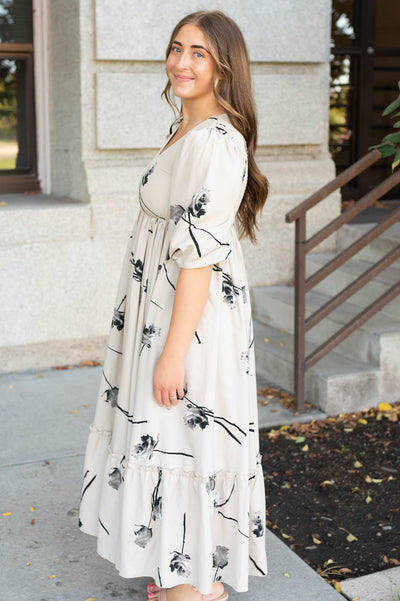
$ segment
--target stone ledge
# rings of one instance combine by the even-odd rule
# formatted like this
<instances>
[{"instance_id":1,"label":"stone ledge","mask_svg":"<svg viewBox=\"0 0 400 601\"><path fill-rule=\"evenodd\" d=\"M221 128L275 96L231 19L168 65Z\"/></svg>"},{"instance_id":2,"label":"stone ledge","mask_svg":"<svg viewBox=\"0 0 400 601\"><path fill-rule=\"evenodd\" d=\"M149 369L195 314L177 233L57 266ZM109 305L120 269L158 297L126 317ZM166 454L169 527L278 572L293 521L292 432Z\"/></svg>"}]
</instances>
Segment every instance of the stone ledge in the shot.
<instances>
[{"instance_id":1,"label":"stone ledge","mask_svg":"<svg viewBox=\"0 0 400 601\"><path fill-rule=\"evenodd\" d=\"M35 369L42 369L77 364L84 360L103 361L104 359L107 342L107 336L100 336L96 337L77 339L79 338L52 340L39 343L14 346L0 347L0 373L5 373Z\"/></svg>"},{"instance_id":2,"label":"stone ledge","mask_svg":"<svg viewBox=\"0 0 400 601\"><path fill-rule=\"evenodd\" d=\"M4 206L0 206L0 229L2 233L0 245L9 245L43 241L47 242L71 239L80 239L90 237L90 227L91 221L90 204L77 201L70 198L39 193L34 195L16 194L0 194L0 202L8 203Z\"/></svg>"}]
</instances>

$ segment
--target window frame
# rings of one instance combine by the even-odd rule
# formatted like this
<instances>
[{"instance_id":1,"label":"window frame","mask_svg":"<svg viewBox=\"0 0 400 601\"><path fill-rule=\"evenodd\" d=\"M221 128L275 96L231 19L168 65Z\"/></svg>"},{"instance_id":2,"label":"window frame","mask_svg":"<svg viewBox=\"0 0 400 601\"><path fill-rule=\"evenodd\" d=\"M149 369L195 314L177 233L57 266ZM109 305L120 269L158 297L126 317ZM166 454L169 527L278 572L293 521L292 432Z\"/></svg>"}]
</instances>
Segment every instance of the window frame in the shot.
<instances>
[{"instance_id":1,"label":"window frame","mask_svg":"<svg viewBox=\"0 0 400 601\"><path fill-rule=\"evenodd\" d=\"M38 179L37 168L36 137L35 114L34 68L34 49L32 43L0 43L0 59L13 59L18 60L22 59L26 61L26 96L25 100L26 104L28 148L30 163L29 167L24 170L0 170L0 193L17 192L31 192L40 190L40 183Z\"/></svg>"}]
</instances>

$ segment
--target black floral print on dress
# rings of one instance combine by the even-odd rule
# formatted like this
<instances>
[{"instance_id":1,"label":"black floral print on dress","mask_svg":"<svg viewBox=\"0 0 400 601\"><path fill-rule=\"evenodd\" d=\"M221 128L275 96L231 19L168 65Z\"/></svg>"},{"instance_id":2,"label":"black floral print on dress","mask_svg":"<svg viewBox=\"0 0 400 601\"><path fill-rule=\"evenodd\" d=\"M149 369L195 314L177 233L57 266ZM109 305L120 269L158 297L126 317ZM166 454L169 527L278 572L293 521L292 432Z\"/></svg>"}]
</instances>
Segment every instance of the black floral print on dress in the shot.
<instances>
[{"instance_id":1,"label":"black floral print on dress","mask_svg":"<svg viewBox=\"0 0 400 601\"><path fill-rule=\"evenodd\" d=\"M222 277L222 288L223 298L225 302L229 305L231 309L235 308L238 297L241 291L243 291L244 286L241 288L235 285L230 274L226 272L223 272Z\"/></svg>"},{"instance_id":2,"label":"black floral print on dress","mask_svg":"<svg viewBox=\"0 0 400 601\"><path fill-rule=\"evenodd\" d=\"M227 133L227 131L225 127L221 125L217 125L219 126L216 126L216 131L221 134L224 135L228 134Z\"/></svg>"},{"instance_id":3,"label":"black floral print on dress","mask_svg":"<svg viewBox=\"0 0 400 601\"><path fill-rule=\"evenodd\" d=\"M215 237L212 233L205 229L200 227L193 222L192 218L198 219L207 213L206 212L205 205L210 202L210 190L202 186L198 191L193 194L191 201L186 210L181 213L179 209L180 205L173 205L170 209L171 220L175 223L175 226L181 219L189 225L188 231L199 257L202 256L200 247L195 234L196 230L204 232L210 236L221 246L229 246L229 242L222 242ZM231 251L227 254L229 255Z\"/></svg>"},{"instance_id":4,"label":"black floral print on dress","mask_svg":"<svg viewBox=\"0 0 400 601\"><path fill-rule=\"evenodd\" d=\"M183 419L186 426L193 430L198 425L203 431L209 424L209 418L213 419L214 423L219 425L235 440L240 444L242 443L233 433L230 427L236 428L237 432L237 435L247 436L246 432L237 425L223 417L214 415L214 411L204 406L198 406L195 402L190 400L185 393L184 398L188 401Z\"/></svg>"},{"instance_id":5,"label":"black floral print on dress","mask_svg":"<svg viewBox=\"0 0 400 601\"><path fill-rule=\"evenodd\" d=\"M226 547L221 545L217 545L215 550L212 556L212 562L213 560L212 567L217 568L214 577L214 581L219 581L222 577L221 575L217 575L219 569L222 569L228 565L228 559L229 549Z\"/></svg>"},{"instance_id":6,"label":"black floral print on dress","mask_svg":"<svg viewBox=\"0 0 400 601\"><path fill-rule=\"evenodd\" d=\"M139 282L143 281L142 280L144 264L142 260L141 259L137 259L135 260L134 254L131 250L131 257L130 261L133 266L134 266L134 270L132 275L133 279Z\"/></svg>"},{"instance_id":7,"label":"black floral print on dress","mask_svg":"<svg viewBox=\"0 0 400 601\"><path fill-rule=\"evenodd\" d=\"M157 444L159 440L159 435L156 440L150 435L142 435L141 438L141 442L134 446L134 451L131 452L131 456L147 460L151 460L153 455L153 451Z\"/></svg>"},{"instance_id":8,"label":"black floral print on dress","mask_svg":"<svg viewBox=\"0 0 400 601\"><path fill-rule=\"evenodd\" d=\"M178 575L182 576L186 578L191 574L191 570L190 566L191 558L188 554L184 554L184 550L186 530L186 513L184 513L183 520L183 532L182 551L174 551L170 553L174 555L173 556L169 565L171 572L176 571Z\"/></svg>"},{"instance_id":9,"label":"black floral print on dress","mask_svg":"<svg viewBox=\"0 0 400 601\"><path fill-rule=\"evenodd\" d=\"M119 388L115 386L112 386L110 382L108 380L105 375L104 370L103 371L103 376L109 386L109 388L105 390L101 396L102 396L106 395L105 402L109 403L113 408L117 406L118 402L118 398Z\"/></svg>"},{"instance_id":10,"label":"black floral print on dress","mask_svg":"<svg viewBox=\"0 0 400 601\"><path fill-rule=\"evenodd\" d=\"M160 336L161 332L161 328L154 325L155 324L150 324L149 326L145 325L143 330L142 341L142 345L139 355L146 345L149 349L153 342Z\"/></svg>"},{"instance_id":11,"label":"black floral print on dress","mask_svg":"<svg viewBox=\"0 0 400 601\"><path fill-rule=\"evenodd\" d=\"M184 424L193 429L198 425L203 430L209 425L209 421L206 413L204 408L196 406L190 403L187 406L186 411L184 415Z\"/></svg>"},{"instance_id":12,"label":"black floral print on dress","mask_svg":"<svg viewBox=\"0 0 400 601\"><path fill-rule=\"evenodd\" d=\"M159 440L159 433L156 440L151 435L147 434L141 436L141 442L134 446L134 450L131 452L131 456L136 459L148 461L152 459L154 452L173 455L180 455L184 456L193 457L193 455L184 452L180 452L164 451L156 448L158 444Z\"/></svg>"},{"instance_id":13,"label":"black floral print on dress","mask_svg":"<svg viewBox=\"0 0 400 601\"><path fill-rule=\"evenodd\" d=\"M125 415L130 423L135 424L147 423L147 420L143 420L135 421L131 418L134 416L118 404L118 398L119 388L111 385L105 374L103 369L102 374L104 378L109 386L109 388L104 391L101 396L105 396L103 395L106 394L105 402L109 403L113 408L115 407Z\"/></svg>"},{"instance_id":14,"label":"black floral print on dress","mask_svg":"<svg viewBox=\"0 0 400 601\"><path fill-rule=\"evenodd\" d=\"M134 530L134 534L136 535L135 541L134 542L140 547L144 549L152 537L152 529L144 525L140 525L138 530Z\"/></svg>"},{"instance_id":15,"label":"black floral print on dress","mask_svg":"<svg viewBox=\"0 0 400 601\"><path fill-rule=\"evenodd\" d=\"M146 171L142 178L141 182L142 186L146 185L148 181L149 177L152 173L153 173L155 165L153 162Z\"/></svg>"},{"instance_id":16,"label":"black floral print on dress","mask_svg":"<svg viewBox=\"0 0 400 601\"><path fill-rule=\"evenodd\" d=\"M126 295L125 295L119 304L117 308L115 308L113 312L113 316L112 320L111 327L116 327L117 330L120 331L122 330L124 326L124 321L125 313L126 312L121 310L121 306L125 300L126 299Z\"/></svg>"},{"instance_id":17,"label":"black floral print on dress","mask_svg":"<svg viewBox=\"0 0 400 601\"><path fill-rule=\"evenodd\" d=\"M162 471L163 470L159 469L159 474L158 481L154 489L152 494L151 507L150 518L147 526L142 524L134 526L139 529L133 531L136 537L134 541L140 548L145 548L148 543L153 536L153 532L150 526L152 520L157 520L161 518L162 497L158 497L158 493L162 477Z\"/></svg>"},{"instance_id":18,"label":"black floral print on dress","mask_svg":"<svg viewBox=\"0 0 400 601\"><path fill-rule=\"evenodd\" d=\"M229 501L232 495L235 488L235 484L234 482L230 493L226 499L227 500L223 500L222 496L217 492L215 492L214 503L214 507L218 508L223 506L227 504Z\"/></svg>"},{"instance_id":19,"label":"black floral print on dress","mask_svg":"<svg viewBox=\"0 0 400 601\"><path fill-rule=\"evenodd\" d=\"M254 527L252 531L255 536L259 537L263 536L264 532L264 525L262 520L261 513L260 511L255 511L252 519L252 523Z\"/></svg>"},{"instance_id":20,"label":"black floral print on dress","mask_svg":"<svg viewBox=\"0 0 400 601\"><path fill-rule=\"evenodd\" d=\"M170 207L170 219L173 221L175 225L178 223L185 211L184 207L180 205L175 205Z\"/></svg>"},{"instance_id":21,"label":"black floral print on dress","mask_svg":"<svg viewBox=\"0 0 400 601\"><path fill-rule=\"evenodd\" d=\"M125 468L124 462L125 458L125 454L120 461L120 465L121 466L112 468L109 473L109 478L108 483L113 489L118 490L124 480L124 479L123 475L122 475Z\"/></svg>"},{"instance_id":22,"label":"black floral print on dress","mask_svg":"<svg viewBox=\"0 0 400 601\"><path fill-rule=\"evenodd\" d=\"M209 477L208 481L206 483L205 488L206 486L206 491L208 494L213 491L215 490L216 484L216 476L214 473L213 475Z\"/></svg>"}]
</instances>

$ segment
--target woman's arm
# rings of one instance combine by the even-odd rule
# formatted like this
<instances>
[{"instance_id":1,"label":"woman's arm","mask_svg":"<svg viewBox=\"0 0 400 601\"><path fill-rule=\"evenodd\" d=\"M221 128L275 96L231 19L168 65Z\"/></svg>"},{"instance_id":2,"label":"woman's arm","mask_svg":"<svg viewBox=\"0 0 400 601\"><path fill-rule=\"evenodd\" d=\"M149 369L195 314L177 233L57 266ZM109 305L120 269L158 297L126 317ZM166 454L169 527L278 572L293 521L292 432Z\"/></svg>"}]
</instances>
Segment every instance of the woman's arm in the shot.
<instances>
[{"instance_id":1,"label":"woman's arm","mask_svg":"<svg viewBox=\"0 0 400 601\"><path fill-rule=\"evenodd\" d=\"M208 294L213 265L200 268L180 269L175 292L173 307L169 329L164 348L156 363L153 378L153 383L155 398L160 406L164 405L168 408L178 403L177 399L170 400L170 397L178 395L181 399L184 395L184 361L186 353L194 335L204 309Z\"/></svg>"}]
</instances>

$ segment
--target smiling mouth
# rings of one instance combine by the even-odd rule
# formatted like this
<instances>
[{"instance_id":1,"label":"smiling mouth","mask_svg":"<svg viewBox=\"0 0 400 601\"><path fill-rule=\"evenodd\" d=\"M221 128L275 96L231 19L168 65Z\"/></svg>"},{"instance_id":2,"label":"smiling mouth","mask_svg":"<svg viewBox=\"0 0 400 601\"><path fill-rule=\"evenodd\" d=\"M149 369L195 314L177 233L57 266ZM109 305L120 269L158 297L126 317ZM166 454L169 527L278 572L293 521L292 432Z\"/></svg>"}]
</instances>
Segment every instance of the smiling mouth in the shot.
<instances>
[{"instance_id":1,"label":"smiling mouth","mask_svg":"<svg viewBox=\"0 0 400 601\"><path fill-rule=\"evenodd\" d=\"M177 81L183 81L181 82L187 81L191 81L194 79L186 76L185 76L174 74L175 79L179 80Z\"/></svg>"}]
</instances>

